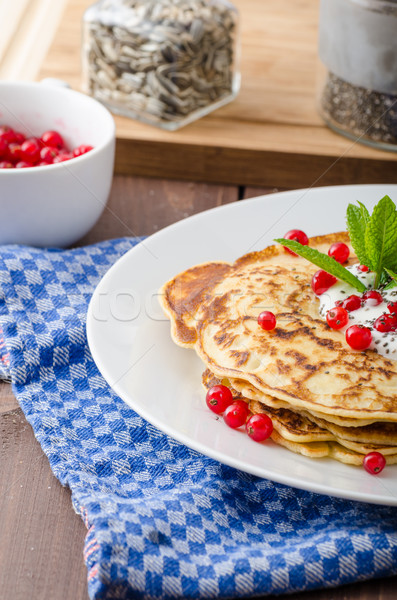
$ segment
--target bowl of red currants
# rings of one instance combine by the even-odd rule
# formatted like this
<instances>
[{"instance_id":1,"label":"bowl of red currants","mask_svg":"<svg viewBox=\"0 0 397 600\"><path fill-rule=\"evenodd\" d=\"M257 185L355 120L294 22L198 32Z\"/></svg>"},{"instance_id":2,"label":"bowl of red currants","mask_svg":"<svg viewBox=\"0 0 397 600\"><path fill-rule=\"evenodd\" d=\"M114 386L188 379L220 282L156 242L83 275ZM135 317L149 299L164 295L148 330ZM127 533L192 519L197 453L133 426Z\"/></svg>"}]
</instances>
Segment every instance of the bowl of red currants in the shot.
<instances>
[{"instance_id":1,"label":"bowl of red currants","mask_svg":"<svg viewBox=\"0 0 397 600\"><path fill-rule=\"evenodd\" d=\"M76 242L90 230L105 208L111 187L114 164L115 140L115 125L112 115L101 103L84 94L55 84L30 82L0 82L0 244L16 243L44 247L66 247Z\"/></svg>"}]
</instances>

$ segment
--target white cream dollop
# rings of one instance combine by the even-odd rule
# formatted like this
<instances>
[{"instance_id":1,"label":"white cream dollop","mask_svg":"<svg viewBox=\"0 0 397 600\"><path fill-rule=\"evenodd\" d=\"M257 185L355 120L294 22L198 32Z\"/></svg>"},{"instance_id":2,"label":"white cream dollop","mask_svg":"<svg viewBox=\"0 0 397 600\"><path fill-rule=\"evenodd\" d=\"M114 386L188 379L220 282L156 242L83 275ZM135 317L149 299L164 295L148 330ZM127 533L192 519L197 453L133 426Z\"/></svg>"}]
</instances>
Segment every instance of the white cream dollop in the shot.
<instances>
[{"instance_id":1,"label":"white cream dollop","mask_svg":"<svg viewBox=\"0 0 397 600\"><path fill-rule=\"evenodd\" d=\"M350 325L357 324L361 324L371 329L372 337L372 341L369 348L390 359L397 360L397 331L384 332L380 332L373 328L374 321L383 314L390 314L387 306L389 303L397 301L397 287L388 290L380 292L383 298L383 302L376 306L371 306L370 301L360 308L354 311L349 312L349 321L347 325L339 331L344 332ZM335 284L320 296L318 296L320 301L319 312L320 315L325 321L328 310L335 307L336 302L345 300L351 295L362 296L357 290L348 284L338 280ZM354 275L364 283L366 287L372 289L376 275L372 272L362 272L358 264L347 267Z\"/></svg>"}]
</instances>

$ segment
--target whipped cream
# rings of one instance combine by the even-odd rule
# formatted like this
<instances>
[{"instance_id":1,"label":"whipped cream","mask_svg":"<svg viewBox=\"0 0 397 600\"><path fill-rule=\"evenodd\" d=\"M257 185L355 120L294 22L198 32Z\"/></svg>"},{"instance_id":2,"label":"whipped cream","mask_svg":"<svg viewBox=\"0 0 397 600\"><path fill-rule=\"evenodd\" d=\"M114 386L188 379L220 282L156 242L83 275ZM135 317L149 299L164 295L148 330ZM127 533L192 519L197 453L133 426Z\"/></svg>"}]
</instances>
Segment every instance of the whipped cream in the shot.
<instances>
[{"instance_id":1,"label":"whipped cream","mask_svg":"<svg viewBox=\"0 0 397 600\"><path fill-rule=\"evenodd\" d=\"M373 328L374 321L383 314L390 314L387 306L389 303L397 301L397 287L384 291L378 290L381 294L383 298L383 302L375 306L372 305L370 300L362 307L354 311L349 312L349 321L347 325L339 331L344 332L350 325L357 324L361 324L371 329L372 337L372 341L369 348L386 357L393 360L397 360L397 331L384 332L380 332ZM319 314L325 321L328 310L335 307L336 303L344 300L351 295L361 296L360 292L348 284L338 280L335 284L320 296L318 296L320 301ZM362 272L358 264L347 267L368 289L372 289L375 278L375 273L371 272Z\"/></svg>"}]
</instances>

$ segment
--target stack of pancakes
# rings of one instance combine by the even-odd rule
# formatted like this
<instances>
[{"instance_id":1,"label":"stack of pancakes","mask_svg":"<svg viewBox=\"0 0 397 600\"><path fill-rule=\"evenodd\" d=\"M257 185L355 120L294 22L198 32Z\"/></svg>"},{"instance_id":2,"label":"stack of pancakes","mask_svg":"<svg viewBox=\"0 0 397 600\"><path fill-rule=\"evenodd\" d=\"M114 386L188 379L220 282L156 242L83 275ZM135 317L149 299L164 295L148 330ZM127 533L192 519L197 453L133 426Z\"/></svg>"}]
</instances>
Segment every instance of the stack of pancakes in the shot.
<instances>
[{"instance_id":1,"label":"stack of pancakes","mask_svg":"<svg viewBox=\"0 0 397 600\"><path fill-rule=\"evenodd\" d=\"M318 313L318 301L311 289L311 278L317 267L277 246L271 246L261 251L246 254L233 263L213 262L198 265L181 273L164 285L160 292L161 304L171 323L171 335L178 345L195 350L204 363L203 383L206 388L222 383L230 387L234 396L248 401L251 413L267 413L274 424L273 441L295 452L314 458L329 456L347 464L361 465L366 454L375 450L383 454L388 464L397 463L397 363L369 350L358 352L349 347L342 332L330 329ZM312 238L309 245L326 253L333 242L350 242L346 232ZM257 324L257 316L264 310L274 312L278 324L273 331L265 331ZM350 263L358 262L351 249Z\"/></svg>"}]
</instances>

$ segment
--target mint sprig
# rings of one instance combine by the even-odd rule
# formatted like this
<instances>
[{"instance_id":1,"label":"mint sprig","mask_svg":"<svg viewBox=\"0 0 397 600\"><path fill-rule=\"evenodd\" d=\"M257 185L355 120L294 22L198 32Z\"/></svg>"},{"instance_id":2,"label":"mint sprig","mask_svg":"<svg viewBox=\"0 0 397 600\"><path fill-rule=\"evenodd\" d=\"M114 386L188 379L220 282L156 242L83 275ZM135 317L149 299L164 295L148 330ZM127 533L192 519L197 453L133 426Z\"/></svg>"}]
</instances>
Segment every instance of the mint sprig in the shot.
<instances>
[{"instance_id":1,"label":"mint sprig","mask_svg":"<svg viewBox=\"0 0 397 600\"><path fill-rule=\"evenodd\" d=\"M346 221L351 243L357 257L361 264L366 266L376 274L373 286L376 290L379 286L386 290L397 286L397 209L390 197L386 195L376 204L371 215L365 206L360 201L357 205L349 204L347 208ZM282 238L274 240L278 242L332 275L349 284L360 292L366 291L365 285L348 270L328 255L303 245L296 241Z\"/></svg>"},{"instance_id":2,"label":"mint sprig","mask_svg":"<svg viewBox=\"0 0 397 600\"><path fill-rule=\"evenodd\" d=\"M347 225L351 242L360 263L367 266L373 271L373 266L366 250L365 239L365 235L368 223L370 219L370 215L366 207L358 201L359 207L352 204L348 204L346 217Z\"/></svg>"},{"instance_id":3,"label":"mint sprig","mask_svg":"<svg viewBox=\"0 0 397 600\"><path fill-rule=\"evenodd\" d=\"M381 280L383 271L387 268L394 271L397 271L397 213L396 208L389 196L385 196L376 205L366 226L364 239L365 243L365 250L371 264L370 268L376 273L374 287L377 288Z\"/></svg>"},{"instance_id":4,"label":"mint sprig","mask_svg":"<svg viewBox=\"0 0 397 600\"><path fill-rule=\"evenodd\" d=\"M296 241L281 238L273 240L285 246L300 256L308 260L315 265L339 279L347 283L360 292L365 292L366 288L364 284L348 270L339 263L333 258L315 249L305 245L303 245Z\"/></svg>"}]
</instances>

